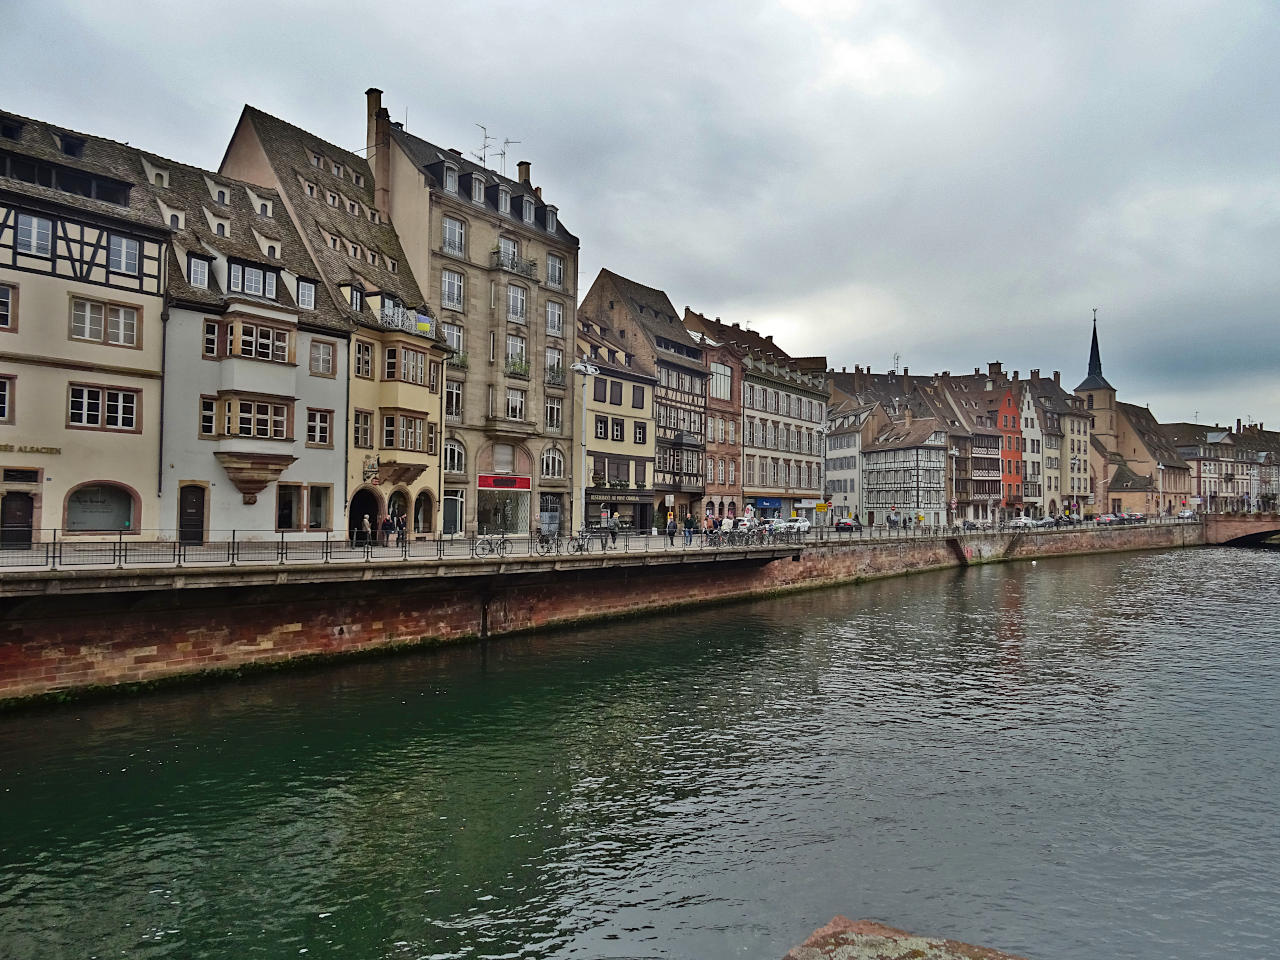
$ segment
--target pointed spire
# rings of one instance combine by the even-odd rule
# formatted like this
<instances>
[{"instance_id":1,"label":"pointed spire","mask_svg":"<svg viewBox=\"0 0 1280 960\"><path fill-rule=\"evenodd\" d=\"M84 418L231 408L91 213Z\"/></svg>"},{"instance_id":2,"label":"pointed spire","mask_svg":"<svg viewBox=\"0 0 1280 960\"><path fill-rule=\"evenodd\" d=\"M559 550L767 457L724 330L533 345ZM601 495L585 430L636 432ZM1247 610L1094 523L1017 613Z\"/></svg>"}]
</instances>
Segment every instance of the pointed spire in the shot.
<instances>
[{"instance_id":1,"label":"pointed spire","mask_svg":"<svg viewBox=\"0 0 1280 960\"><path fill-rule=\"evenodd\" d=\"M1076 388L1076 393L1089 390L1115 390L1102 375L1102 371L1098 341L1096 316L1098 308L1094 308L1092 340L1089 361L1087 378Z\"/></svg>"},{"instance_id":2,"label":"pointed spire","mask_svg":"<svg viewBox=\"0 0 1280 960\"><path fill-rule=\"evenodd\" d=\"M1094 314L1092 340L1088 369L1088 377L1102 377L1102 369L1101 365L1097 331L1096 308Z\"/></svg>"}]
</instances>

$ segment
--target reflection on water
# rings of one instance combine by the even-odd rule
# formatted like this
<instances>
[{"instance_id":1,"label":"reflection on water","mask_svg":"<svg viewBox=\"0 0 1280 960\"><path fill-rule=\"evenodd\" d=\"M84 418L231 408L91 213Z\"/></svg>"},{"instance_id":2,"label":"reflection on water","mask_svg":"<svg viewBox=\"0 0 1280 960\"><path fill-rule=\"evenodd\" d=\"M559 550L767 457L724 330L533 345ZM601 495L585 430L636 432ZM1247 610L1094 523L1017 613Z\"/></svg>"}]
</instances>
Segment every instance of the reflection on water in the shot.
<instances>
[{"instance_id":1,"label":"reflection on water","mask_svg":"<svg viewBox=\"0 0 1280 960\"><path fill-rule=\"evenodd\" d=\"M0 957L775 957L837 911L1049 958L1271 957L1280 938L1280 737L1276 722L1275 553L1207 550L1046 561L955 571L432 653L261 677L104 704L82 704L0 718Z\"/></svg>"}]
</instances>

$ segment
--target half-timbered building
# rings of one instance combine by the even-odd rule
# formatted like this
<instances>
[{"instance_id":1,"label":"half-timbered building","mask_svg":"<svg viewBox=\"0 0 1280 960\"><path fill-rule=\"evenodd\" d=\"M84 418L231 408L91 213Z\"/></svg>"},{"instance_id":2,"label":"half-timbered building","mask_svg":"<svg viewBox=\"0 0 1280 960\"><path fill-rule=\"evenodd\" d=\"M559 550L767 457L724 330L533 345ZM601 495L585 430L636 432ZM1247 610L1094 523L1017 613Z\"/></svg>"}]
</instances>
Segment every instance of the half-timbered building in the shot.
<instances>
[{"instance_id":1,"label":"half-timbered building","mask_svg":"<svg viewBox=\"0 0 1280 960\"><path fill-rule=\"evenodd\" d=\"M163 525L157 509L157 469L160 453L163 297L168 250L168 227L150 198L132 150L125 145L22 117L0 114L0 519L8 546L49 538L56 529L69 538L135 536Z\"/></svg>"}]
</instances>

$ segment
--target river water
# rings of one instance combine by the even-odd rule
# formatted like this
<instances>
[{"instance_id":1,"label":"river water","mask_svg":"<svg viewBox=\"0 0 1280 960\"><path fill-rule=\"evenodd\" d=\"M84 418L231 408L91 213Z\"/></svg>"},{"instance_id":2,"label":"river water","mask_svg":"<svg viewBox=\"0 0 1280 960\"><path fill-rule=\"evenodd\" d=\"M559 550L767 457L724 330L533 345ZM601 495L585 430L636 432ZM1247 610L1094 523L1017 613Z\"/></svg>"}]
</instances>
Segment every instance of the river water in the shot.
<instances>
[{"instance_id":1,"label":"river water","mask_svg":"<svg viewBox=\"0 0 1280 960\"><path fill-rule=\"evenodd\" d=\"M776 958L837 912L1044 958L1272 958L1280 954L1280 632L1275 614L1280 553L1203 549L995 565L417 654L0 715L0 956L7 958Z\"/></svg>"}]
</instances>

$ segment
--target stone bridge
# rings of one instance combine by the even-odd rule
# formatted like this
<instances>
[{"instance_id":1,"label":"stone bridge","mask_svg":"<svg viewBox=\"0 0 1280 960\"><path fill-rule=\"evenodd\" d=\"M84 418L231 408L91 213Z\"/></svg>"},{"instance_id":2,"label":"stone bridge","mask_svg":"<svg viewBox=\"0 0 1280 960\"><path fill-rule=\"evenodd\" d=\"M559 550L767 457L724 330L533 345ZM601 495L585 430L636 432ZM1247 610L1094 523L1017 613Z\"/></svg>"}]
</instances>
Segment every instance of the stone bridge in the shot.
<instances>
[{"instance_id":1,"label":"stone bridge","mask_svg":"<svg viewBox=\"0 0 1280 960\"><path fill-rule=\"evenodd\" d=\"M1254 513L1252 514L1210 514L1205 516L1205 544L1222 545L1242 546L1255 545L1273 537L1280 537L1280 515Z\"/></svg>"}]
</instances>

